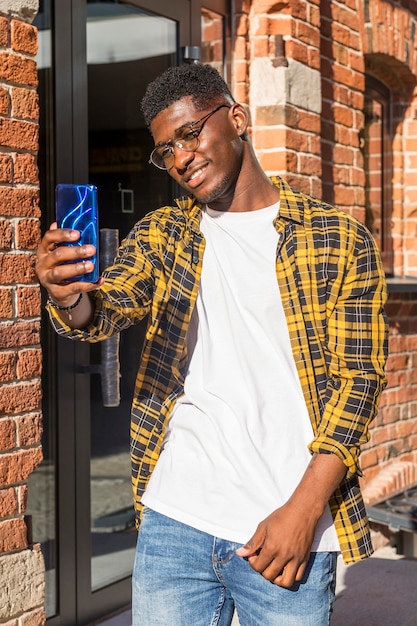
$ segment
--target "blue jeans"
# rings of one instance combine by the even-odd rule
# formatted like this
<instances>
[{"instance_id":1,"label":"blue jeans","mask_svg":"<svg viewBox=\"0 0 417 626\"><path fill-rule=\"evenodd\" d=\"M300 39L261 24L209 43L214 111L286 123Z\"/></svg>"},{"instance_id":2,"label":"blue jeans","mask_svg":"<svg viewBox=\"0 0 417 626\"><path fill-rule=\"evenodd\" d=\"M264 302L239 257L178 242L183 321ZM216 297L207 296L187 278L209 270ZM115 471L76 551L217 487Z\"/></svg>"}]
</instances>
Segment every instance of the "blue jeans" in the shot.
<instances>
[{"instance_id":1,"label":"blue jeans","mask_svg":"<svg viewBox=\"0 0 417 626\"><path fill-rule=\"evenodd\" d=\"M212 536L146 508L139 532L133 576L133 626L230 626L235 608L239 618L240 626L325 626L329 624L336 582L336 552L313 552L303 581L288 589L272 584L252 569L248 562L235 554L239 544Z\"/></svg>"},{"instance_id":2,"label":"blue jeans","mask_svg":"<svg viewBox=\"0 0 417 626\"><path fill-rule=\"evenodd\" d=\"M171 519L146 508L139 532L133 576L133 626L230 626L235 608L238 614L240 626L324 626L329 625L335 587L337 553L312 553L304 580L288 590L274 585L252 569L248 562L234 553L241 545L217 538Z\"/></svg>"}]
</instances>

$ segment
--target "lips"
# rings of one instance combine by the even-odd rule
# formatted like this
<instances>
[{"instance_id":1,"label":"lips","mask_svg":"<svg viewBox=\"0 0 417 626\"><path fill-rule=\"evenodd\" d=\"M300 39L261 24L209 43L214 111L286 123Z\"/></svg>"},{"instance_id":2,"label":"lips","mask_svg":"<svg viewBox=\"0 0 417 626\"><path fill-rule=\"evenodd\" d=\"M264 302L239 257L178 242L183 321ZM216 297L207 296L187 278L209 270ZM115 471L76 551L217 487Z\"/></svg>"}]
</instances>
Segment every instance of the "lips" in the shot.
<instances>
[{"instance_id":1,"label":"lips","mask_svg":"<svg viewBox=\"0 0 417 626\"><path fill-rule=\"evenodd\" d=\"M207 165L204 165L194 169L191 174L187 177L186 182L189 187L194 188L201 184L205 178Z\"/></svg>"}]
</instances>

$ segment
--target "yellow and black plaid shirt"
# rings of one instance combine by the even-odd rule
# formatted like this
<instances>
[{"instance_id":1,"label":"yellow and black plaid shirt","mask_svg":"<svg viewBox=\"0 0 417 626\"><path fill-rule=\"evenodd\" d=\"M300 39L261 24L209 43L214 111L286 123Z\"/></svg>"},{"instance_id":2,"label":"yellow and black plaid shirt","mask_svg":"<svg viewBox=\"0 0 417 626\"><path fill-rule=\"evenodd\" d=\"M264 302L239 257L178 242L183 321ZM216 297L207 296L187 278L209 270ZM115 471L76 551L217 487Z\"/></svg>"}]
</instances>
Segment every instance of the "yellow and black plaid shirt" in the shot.
<instances>
[{"instance_id":1,"label":"yellow and black plaid shirt","mask_svg":"<svg viewBox=\"0 0 417 626\"><path fill-rule=\"evenodd\" d=\"M373 240L363 225L343 212L293 190L278 177L271 179L281 192L280 211L273 224L280 235L276 261L276 273L288 325L293 353L314 432L310 448L312 453L335 453L347 466L347 476L331 499L330 503L343 557L348 564L372 554L368 523L358 482L360 448L369 438L368 425L376 413L380 395L385 385L384 367L387 347L387 330L383 308L386 297L385 281L379 255ZM131 439L132 479L135 505L139 521L140 500L159 455L166 424L176 399L182 394L187 367L186 334L198 292L204 251L204 239L199 228L202 207L192 198L183 198L173 207L163 207L149 214L137 224L122 244L115 262L105 273L105 284L91 294L96 303L96 315L91 326L83 330L72 330L62 323L56 311L49 306L52 322L57 332L70 338L91 341L102 340L149 315L145 341L132 404Z\"/></svg>"}]
</instances>

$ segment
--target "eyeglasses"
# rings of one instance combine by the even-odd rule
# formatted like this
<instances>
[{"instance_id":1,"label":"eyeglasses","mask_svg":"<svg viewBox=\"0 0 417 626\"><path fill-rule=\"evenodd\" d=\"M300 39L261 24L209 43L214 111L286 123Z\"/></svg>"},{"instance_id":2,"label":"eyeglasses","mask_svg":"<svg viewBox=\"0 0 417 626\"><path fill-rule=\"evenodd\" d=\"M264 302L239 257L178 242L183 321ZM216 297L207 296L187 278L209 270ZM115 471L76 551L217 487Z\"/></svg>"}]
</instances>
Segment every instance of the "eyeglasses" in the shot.
<instances>
[{"instance_id":1,"label":"eyeglasses","mask_svg":"<svg viewBox=\"0 0 417 626\"><path fill-rule=\"evenodd\" d=\"M174 163L174 148L175 146L184 151L192 152L196 151L199 145L199 136L205 124L209 118L222 108L230 108L230 105L222 104L212 111L198 120L184 125L177 129L171 139L165 143L162 142L156 146L150 155L149 163L151 163L160 169L165 170L171 169Z\"/></svg>"}]
</instances>

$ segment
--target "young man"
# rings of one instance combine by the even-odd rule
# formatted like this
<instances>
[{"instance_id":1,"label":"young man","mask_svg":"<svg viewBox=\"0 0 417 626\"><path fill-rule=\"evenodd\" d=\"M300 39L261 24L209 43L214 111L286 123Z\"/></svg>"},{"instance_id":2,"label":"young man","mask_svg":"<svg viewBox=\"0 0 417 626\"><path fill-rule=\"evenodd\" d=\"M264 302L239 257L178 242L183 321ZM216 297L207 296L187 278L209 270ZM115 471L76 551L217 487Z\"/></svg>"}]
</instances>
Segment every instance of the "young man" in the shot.
<instances>
[{"instance_id":1,"label":"young man","mask_svg":"<svg viewBox=\"0 0 417 626\"><path fill-rule=\"evenodd\" d=\"M93 253L92 247L57 247L58 243L76 241L78 233L50 228L38 249L38 276L50 295L49 310L56 331L72 339L98 341L150 315L132 408L131 437L132 475L136 510L141 521L133 580L134 626L227 626L236 607L241 626L322 626L329 623L334 592L337 553L341 551L346 562L358 561L372 553L367 520L358 484L360 447L368 440L368 427L377 410L378 400L385 383L383 368L386 356L385 281L378 253L366 228L345 213L295 191L279 178L269 179L260 168L247 135L248 118L244 107L234 101L222 78L208 65L186 65L170 69L149 86L141 106L156 145L149 160L167 173L189 194L174 205L160 208L142 219L123 242L117 257L98 284L66 283L67 278L92 269L78 260Z\"/></svg>"}]
</instances>

